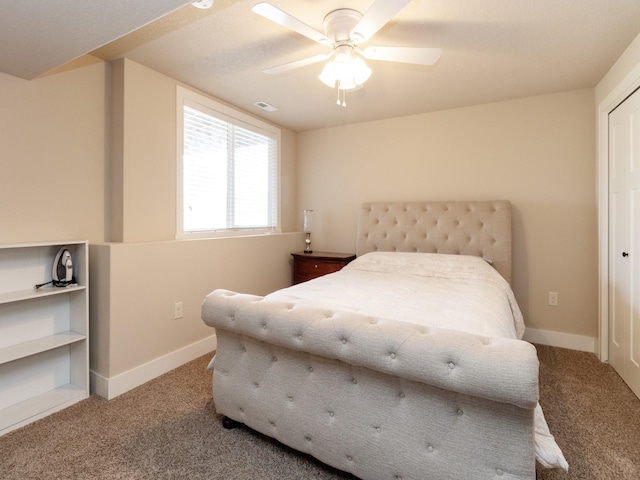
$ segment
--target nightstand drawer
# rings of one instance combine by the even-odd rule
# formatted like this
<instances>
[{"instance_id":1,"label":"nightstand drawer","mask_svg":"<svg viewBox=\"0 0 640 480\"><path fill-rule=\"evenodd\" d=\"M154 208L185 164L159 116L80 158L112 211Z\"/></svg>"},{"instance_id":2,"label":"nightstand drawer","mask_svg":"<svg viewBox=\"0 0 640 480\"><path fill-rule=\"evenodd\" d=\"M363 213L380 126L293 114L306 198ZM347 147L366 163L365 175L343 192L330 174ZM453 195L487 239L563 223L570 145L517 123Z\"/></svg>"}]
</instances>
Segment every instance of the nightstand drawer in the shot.
<instances>
[{"instance_id":1,"label":"nightstand drawer","mask_svg":"<svg viewBox=\"0 0 640 480\"><path fill-rule=\"evenodd\" d=\"M310 280L331 273L337 272L356 257L354 254L335 253L327 252L315 252L308 254L300 252L298 253L293 253L293 283L295 284Z\"/></svg>"},{"instance_id":2,"label":"nightstand drawer","mask_svg":"<svg viewBox=\"0 0 640 480\"><path fill-rule=\"evenodd\" d=\"M297 275L304 276L315 277L338 271L343 267L344 263L342 262L319 261L314 259L301 259L297 261Z\"/></svg>"}]
</instances>

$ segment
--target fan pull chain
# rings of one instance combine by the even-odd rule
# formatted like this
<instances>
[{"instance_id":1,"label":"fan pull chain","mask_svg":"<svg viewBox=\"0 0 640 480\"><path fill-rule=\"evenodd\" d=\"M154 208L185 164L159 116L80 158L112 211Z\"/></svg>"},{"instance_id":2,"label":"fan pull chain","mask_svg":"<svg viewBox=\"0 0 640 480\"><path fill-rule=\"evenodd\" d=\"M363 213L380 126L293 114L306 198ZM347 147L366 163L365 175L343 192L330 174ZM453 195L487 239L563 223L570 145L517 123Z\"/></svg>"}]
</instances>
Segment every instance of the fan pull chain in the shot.
<instances>
[{"instance_id":1,"label":"fan pull chain","mask_svg":"<svg viewBox=\"0 0 640 480\"><path fill-rule=\"evenodd\" d=\"M346 90L341 90L340 87L340 83L338 79L337 86L338 98L336 102L338 106L346 107ZM341 92L342 94L342 99L341 96Z\"/></svg>"}]
</instances>

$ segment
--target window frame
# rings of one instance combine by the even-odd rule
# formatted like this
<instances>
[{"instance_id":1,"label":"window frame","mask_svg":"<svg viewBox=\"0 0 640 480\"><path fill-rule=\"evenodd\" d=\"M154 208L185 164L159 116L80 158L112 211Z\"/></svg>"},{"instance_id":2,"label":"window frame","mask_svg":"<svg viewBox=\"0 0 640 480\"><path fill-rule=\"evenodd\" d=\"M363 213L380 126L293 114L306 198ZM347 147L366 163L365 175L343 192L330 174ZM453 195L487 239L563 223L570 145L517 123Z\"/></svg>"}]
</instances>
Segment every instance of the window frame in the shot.
<instances>
[{"instance_id":1,"label":"window frame","mask_svg":"<svg viewBox=\"0 0 640 480\"><path fill-rule=\"evenodd\" d=\"M177 85L176 96L176 217L176 240L262 235L281 232L281 129L277 127L196 92ZM198 109L219 119L260 134L272 137L276 142L276 179L275 212L276 218L274 227L232 228L191 232L184 230L184 177L183 173L184 133L184 106Z\"/></svg>"}]
</instances>

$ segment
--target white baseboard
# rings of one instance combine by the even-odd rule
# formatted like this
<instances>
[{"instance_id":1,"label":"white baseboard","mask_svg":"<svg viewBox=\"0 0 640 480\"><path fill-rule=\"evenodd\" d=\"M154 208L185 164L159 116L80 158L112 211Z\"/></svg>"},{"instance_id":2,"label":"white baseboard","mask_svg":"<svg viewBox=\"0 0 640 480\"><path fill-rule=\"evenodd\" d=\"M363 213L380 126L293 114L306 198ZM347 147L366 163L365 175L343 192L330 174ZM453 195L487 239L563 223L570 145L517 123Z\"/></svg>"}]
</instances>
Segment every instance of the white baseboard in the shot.
<instances>
[{"instance_id":1,"label":"white baseboard","mask_svg":"<svg viewBox=\"0 0 640 480\"><path fill-rule=\"evenodd\" d=\"M217 338L215 334L204 339L158 358L113 377L108 378L90 370L91 392L110 400L157 377L216 349L217 345Z\"/></svg>"},{"instance_id":2,"label":"white baseboard","mask_svg":"<svg viewBox=\"0 0 640 480\"><path fill-rule=\"evenodd\" d=\"M523 340L528 342L551 346L558 347L587 352L595 353L596 339L592 337L558 332L526 328Z\"/></svg>"}]
</instances>

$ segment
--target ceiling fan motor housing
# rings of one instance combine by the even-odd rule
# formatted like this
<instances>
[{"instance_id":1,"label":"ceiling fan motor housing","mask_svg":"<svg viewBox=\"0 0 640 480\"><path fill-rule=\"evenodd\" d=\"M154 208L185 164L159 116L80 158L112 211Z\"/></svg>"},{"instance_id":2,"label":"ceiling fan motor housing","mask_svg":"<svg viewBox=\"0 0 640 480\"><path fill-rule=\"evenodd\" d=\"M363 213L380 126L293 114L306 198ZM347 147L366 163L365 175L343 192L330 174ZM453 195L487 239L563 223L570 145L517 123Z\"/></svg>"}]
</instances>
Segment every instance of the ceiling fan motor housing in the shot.
<instances>
[{"instance_id":1,"label":"ceiling fan motor housing","mask_svg":"<svg viewBox=\"0 0 640 480\"><path fill-rule=\"evenodd\" d=\"M352 38L351 34L363 15L356 10L344 8L335 10L326 15L323 21L323 25L326 35L337 44L344 44L357 45L363 38Z\"/></svg>"}]
</instances>

